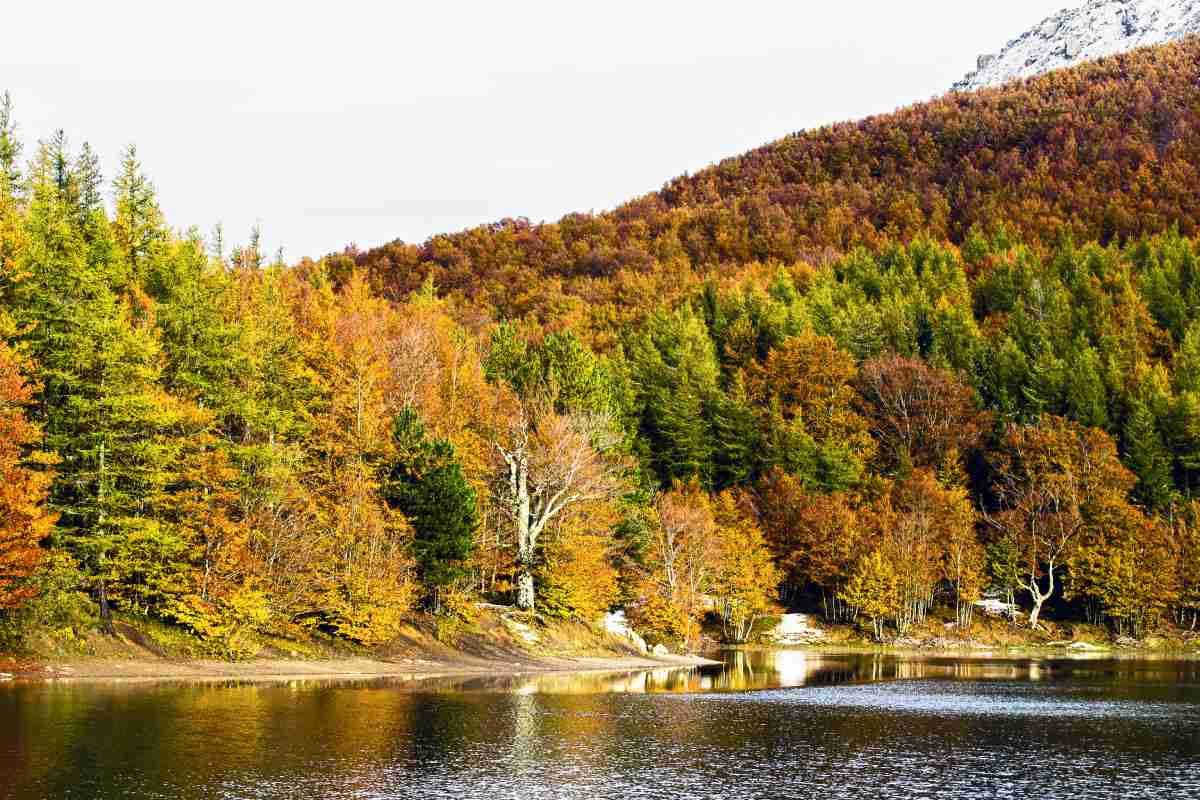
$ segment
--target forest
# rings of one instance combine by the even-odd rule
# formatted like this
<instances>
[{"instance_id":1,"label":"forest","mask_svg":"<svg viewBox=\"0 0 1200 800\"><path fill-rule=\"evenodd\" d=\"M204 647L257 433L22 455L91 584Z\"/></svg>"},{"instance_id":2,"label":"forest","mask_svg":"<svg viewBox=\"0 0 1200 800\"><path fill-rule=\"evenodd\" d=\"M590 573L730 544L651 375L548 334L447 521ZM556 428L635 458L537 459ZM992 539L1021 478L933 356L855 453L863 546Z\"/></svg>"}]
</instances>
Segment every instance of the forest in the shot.
<instances>
[{"instance_id":1,"label":"forest","mask_svg":"<svg viewBox=\"0 0 1200 800\"><path fill-rule=\"evenodd\" d=\"M1200 42L1188 39L971 95L953 94L889 115L802 133L685 178L606 214L572 214L553 224L510 220L466 232L288 263L261 252L257 230L244 245L169 225L133 146L108 181L93 150L57 135L25 149L7 96L0 113L0 648L18 648L27 630L111 630L115 614L177 625L228 658L252 654L260 637L327 637L368 646L387 641L414 612L469 624L480 600L587 622L618 606L653 640L694 644L707 621L732 643L747 640L758 617L784 607L814 608L879 640L903 635L939 608L969 633L974 602L987 595L1019 602L1037 629L1045 611L1136 637L1166 625L1195 630L1200 606L1200 237L1195 167L1200 161Z\"/></svg>"}]
</instances>

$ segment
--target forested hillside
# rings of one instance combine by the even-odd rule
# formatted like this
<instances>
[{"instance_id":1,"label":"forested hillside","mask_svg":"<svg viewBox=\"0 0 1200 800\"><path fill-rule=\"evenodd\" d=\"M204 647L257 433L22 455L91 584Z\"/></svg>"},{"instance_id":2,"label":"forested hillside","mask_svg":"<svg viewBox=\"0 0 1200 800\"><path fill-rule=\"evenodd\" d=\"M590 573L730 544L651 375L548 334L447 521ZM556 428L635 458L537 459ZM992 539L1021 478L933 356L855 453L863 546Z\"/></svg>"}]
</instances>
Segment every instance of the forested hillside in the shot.
<instances>
[{"instance_id":1,"label":"forested hillside","mask_svg":"<svg viewBox=\"0 0 1200 800\"><path fill-rule=\"evenodd\" d=\"M1194 165L1200 162L1200 43L1188 40L973 95L956 94L888 116L797 135L687 178L612 212L534 226L520 221L286 266L247 246L169 228L132 147L110 183L90 149L53 137L23 157L8 104L0 117L0 471L0 603L9 644L34 626L70 634L125 613L177 624L228 656L253 652L261 637L331 636L369 644L386 641L414 609L459 625L481 598L588 620L621 605L638 628L662 639L693 642L706 615L737 641L772 604L820 604L830 620L853 621L880 638L907 631L935 608L953 609L961 632L971 628L971 603L989 590L1019 599L1037 626L1043 608L1136 635L1163 624L1195 627L1200 600L1200 271Z\"/></svg>"},{"instance_id":2,"label":"forested hillside","mask_svg":"<svg viewBox=\"0 0 1200 800\"><path fill-rule=\"evenodd\" d=\"M1042 256L1067 236L1077 242L1121 243L1177 225L1185 236L1195 235L1200 201L1194 189L1200 157L1200 116L1195 88L1200 78L1200 40L1188 39L1181 43L1140 50L1001 88L946 96L890 114L799 133L669 184L608 214L571 214L557 222L535 225L516 219L431 239L420 245L392 244L350 256L357 265L369 269L388 296L404 296L431 275L439 287L501 317L533 317L604 329L619 311L653 304L655 298L678 298L695 282L711 275L738 276L757 263L820 263L860 246L875 249L924 235L961 246L974 231L987 236L1003 230Z\"/></svg>"}]
</instances>

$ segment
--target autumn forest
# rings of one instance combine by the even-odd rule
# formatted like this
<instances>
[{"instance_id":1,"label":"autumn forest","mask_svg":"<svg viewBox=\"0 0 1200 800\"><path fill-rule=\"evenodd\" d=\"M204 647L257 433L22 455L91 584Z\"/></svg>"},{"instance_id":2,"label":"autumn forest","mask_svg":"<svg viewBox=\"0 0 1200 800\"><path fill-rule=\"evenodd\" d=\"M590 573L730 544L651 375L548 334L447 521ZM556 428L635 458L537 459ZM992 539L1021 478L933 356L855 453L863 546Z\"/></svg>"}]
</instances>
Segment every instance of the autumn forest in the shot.
<instances>
[{"instance_id":1,"label":"autumn forest","mask_svg":"<svg viewBox=\"0 0 1200 800\"><path fill-rule=\"evenodd\" d=\"M965 633L982 597L1018 603L1034 629L1046 619L1079 620L1136 638L1165 627L1196 629L1200 607L1200 359L1200 40L1183 40L974 94L955 93L888 115L798 134L669 184L612 211L538 224L515 218L463 232L291 262L261 251L257 230L235 245L221 231L177 230L163 217L151 178L132 145L110 174L88 145L57 136L25 144L12 103L0 104L0 650L19 649L28 631L110 630L116 618L144 618L181 629L224 658L252 655L262 640L324 637L361 646L386 642L413 613L467 625L482 601L590 623L617 607L651 640L689 646L706 631L729 642L747 641L758 618L790 608L812 609L875 640L900 638L937 610Z\"/></svg>"}]
</instances>

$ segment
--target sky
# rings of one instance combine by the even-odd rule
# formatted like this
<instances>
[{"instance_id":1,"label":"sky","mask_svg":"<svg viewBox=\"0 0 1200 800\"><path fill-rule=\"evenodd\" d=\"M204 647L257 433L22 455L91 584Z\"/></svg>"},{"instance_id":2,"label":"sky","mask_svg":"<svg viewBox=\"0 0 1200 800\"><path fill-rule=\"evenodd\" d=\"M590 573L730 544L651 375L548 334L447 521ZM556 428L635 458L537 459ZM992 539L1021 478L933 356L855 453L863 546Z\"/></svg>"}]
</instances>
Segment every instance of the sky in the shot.
<instances>
[{"instance_id":1,"label":"sky","mask_svg":"<svg viewBox=\"0 0 1200 800\"><path fill-rule=\"evenodd\" d=\"M252 226L260 225L267 251L282 247L288 260L399 239L411 241L511 216L550 221L572 211L604 210L661 187L668 180L799 130L891 110L942 94L986 52L993 52L1072 0L836 0L709 2L705 0L438 2L156 2L68 0L64 3L20 3L6 9L0 59L0 90L10 89L26 152L61 128L75 147L87 140L102 157L106 175L115 174L123 148L134 143L171 225L208 232L220 222L228 244L244 243Z\"/></svg>"}]
</instances>

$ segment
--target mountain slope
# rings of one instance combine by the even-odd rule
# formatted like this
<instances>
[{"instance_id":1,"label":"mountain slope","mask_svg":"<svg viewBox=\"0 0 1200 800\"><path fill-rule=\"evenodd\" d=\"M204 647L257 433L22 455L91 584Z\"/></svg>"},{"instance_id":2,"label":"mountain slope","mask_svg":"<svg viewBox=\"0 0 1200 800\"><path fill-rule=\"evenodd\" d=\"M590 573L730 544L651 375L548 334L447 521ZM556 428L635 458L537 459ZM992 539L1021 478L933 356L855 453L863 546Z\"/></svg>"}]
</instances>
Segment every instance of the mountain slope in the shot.
<instances>
[{"instance_id":1,"label":"mountain slope","mask_svg":"<svg viewBox=\"0 0 1200 800\"><path fill-rule=\"evenodd\" d=\"M1004 84L1015 79L1029 77L1081 62L1128 51L1139 47L1173 41L1200 31L1200 0L1091 0L1083 6L1064 10L1044 20L1037 26L1011 41L999 53L979 56L977 69L955 84L954 89L965 91Z\"/></svg>"},{"instance_id":2,"label":"mountain slope","mask_svg":"<svg viewBox=\"0 0 1200 800\"><path fill-rule=\"evenodd\" d=\"M925 235L961 244L973 229L992 231L1002 228L1034 246L1051 246L1065 234L1077 241L1123 241L1178 225L1186 236L1197 233L1200 207L1200 38L1139 50L999 88L950 95L889 114L796 134L669 183L662 189L603 214L571 214L552 224L510 220L433 238L420 245L398 242L347 256L372 272L378 285L399 298L431 277L441 291L462 297L494 316L551 319L595 311L605 303L632 307L686 291L699 277L736 274L756 264L818 262L831 254Z\"/></svg>"}]
</instances>

